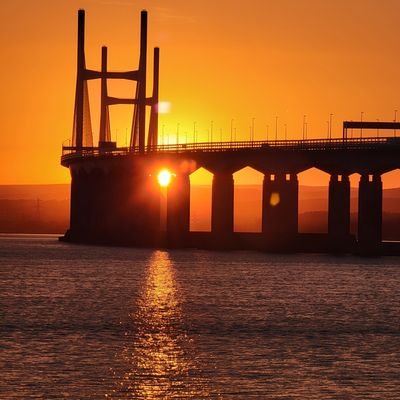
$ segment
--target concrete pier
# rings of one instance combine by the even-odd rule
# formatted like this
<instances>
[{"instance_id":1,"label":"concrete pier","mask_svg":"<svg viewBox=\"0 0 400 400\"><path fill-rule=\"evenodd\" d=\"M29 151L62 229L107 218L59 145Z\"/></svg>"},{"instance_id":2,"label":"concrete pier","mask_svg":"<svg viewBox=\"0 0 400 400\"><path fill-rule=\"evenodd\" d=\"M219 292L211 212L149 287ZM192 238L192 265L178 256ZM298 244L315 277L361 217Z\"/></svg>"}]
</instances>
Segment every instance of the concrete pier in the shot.
<instances>
[{"instance_id":1,"label":"concrete pier","mask_svg":"<svg viewBox=\"0 0 400 400\"><path fill-rule=\"evenodd\" d=\"M88 192L89 180L85 170L77 169L71 169L71 190L70 213L70 228L67 233L75 233L76 237L80 234L83 237L89 228L88 217L90 209L89 200L89 190Z\"/></svg>"},{"instance_id":2,"label":"concrete pier","mask_svg":"<svg viewBox=\"0 0 400 400\"><path fill-rule=\"evenodd\" d=\"M124 206L129 208L127 213L130 217L128 221L129 240L134 240L142 245L154 245L158 243L160 232L160 189L156 177L146 174L137 174L130 182L126 182L126 188L131 187L131 192L128 196L129 202Z\"/></svg>"},{"instance_id":3,"label":"concrete pier","mask_svg":"<svg viewBox=\"0 0 400 400\"><path fill-rule=\"evenodd\" d=\"M265 236L267 243L273 247L284 247L293 241L298 231L298 183L297 174L265 174L263 182L262 219L262 231Z\"/></svg>"},{"instance_id":4,"label":"concrete pier","mask_svg":"<svg viewBox=\"0 0 400 400\"><path fill-rule=\"evenodd\" d=\"M180 174L173 177L167 191L167 220L166 224L167 240L167 244L171 247L183 247L187 244L190 227L190 180L188 174Z\"/></svg>"},{"instance_id":5,"label":"concrete pier","mask_svg":"<svg viewBox=\"0 0 400 400\"><path fill-rule=\"evenodd\" d=\"M382 185L381 176L377 174L372 175L364 174L360 177L359 190L358 231L358 238L359 252L363 254L378 254L382 240Z\"/></svg>"},{"instance_id":6,"label":"concrete pier","mask_svg":"<svg viewBox=\"0 0 400 400\"><path fill-rule=\"evenodd\" d=\"M348 175L342 175L334 174L330 176L329 188L328 211L328 232L332 249L334 251L343 247L348 242L350 233L350 181Z\"/></svg>"},{"instance_id":7,"label":"concrete pier","mask_svg":"<svg viewBox=\"0 0 400 400\"><path fill-rule=\"evenodd\" d=\"M211 230L217 244L223 247L229 247L234 229L234 180L231 172L222 171L214 174L212 185Z\"/></svg>"}]
</instances>

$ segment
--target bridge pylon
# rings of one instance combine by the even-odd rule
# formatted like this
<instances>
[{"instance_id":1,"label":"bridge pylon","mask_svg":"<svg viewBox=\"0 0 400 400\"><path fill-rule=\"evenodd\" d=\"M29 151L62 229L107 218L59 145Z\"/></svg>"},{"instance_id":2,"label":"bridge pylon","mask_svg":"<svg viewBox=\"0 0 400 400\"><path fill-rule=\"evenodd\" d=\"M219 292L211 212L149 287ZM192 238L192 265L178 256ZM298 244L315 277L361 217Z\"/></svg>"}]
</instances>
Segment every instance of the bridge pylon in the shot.
<instances>
[{"instance_id":1,"label":"bridge pylon","mask_svg":"<svg viewBox=\"0 0 400 400\"><path fill-rule=\"evenodd\" d=\"M146 94L147 70L147 11L141 11L140 44L139 66L137 70L130 70L123 72L113 72L107 70L107 48L102 46L101 71L86 68L85 53L85 11L81 9L78 14L77 63L77 74L75 100L72 147L79 152L88 147L93 147L93 135L91 123L88 80L101 79L101 107L100 118L99 149L112 150L116 145L111 138L109 111L109 106L120 104L130 104L134 105L132 121L130 144L130 150L145 153L147 143L148 149L157 144L158 128L159 75L159 48L154 48L153 89L153 94L148 98ZM122 79L136 82L136 91L133 98L120 98L108 96L107 83L109 79ZM146 108L151 107L149 129L146 136Z\"/></svg>"}]
</instances>

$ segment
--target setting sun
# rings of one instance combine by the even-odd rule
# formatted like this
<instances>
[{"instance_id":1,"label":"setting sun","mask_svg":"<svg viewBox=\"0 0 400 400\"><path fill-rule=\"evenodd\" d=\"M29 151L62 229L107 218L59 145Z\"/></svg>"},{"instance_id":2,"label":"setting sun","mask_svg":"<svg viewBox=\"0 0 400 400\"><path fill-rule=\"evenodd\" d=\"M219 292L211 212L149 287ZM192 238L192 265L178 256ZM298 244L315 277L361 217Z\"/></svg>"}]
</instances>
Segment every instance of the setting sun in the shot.
<instances>
[{"instance_id":1,"label":"setting sun","mask_svg":"<svg viewBox=\"0 0 400 400\"><path fill-rule=\"evenodd\" d=\"M158 179L159 185L163 187L167 187L170 183L172 174L171 173L171 172L166 169L163 169L158 175Z\"/></svg>"}]
</instances>

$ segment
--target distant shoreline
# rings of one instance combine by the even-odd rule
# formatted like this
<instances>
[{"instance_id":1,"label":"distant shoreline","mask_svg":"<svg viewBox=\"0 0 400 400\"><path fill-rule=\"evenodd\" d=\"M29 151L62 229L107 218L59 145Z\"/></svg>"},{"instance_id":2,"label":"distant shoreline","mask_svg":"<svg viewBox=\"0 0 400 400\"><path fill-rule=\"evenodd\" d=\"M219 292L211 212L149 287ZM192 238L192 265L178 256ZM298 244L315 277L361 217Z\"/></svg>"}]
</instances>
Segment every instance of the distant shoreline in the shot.
<instances>
[{"instance_id":1,"label":"distant shoreline","mask_svg":"<svg viewBox=\"0 0 400 400\"><path fill-rule=\"evenodd\" d=\"M47 235L62 236L67 230L69 226L70 199L70 184L48 184L46 185L0 185L0 235ZM328 188L323 186L299 186L299 233L327 233ZM261 207L262 185L236 185L235 190L235 232L259 232L261 225ZM196 231L206 231L210 228L211 198L211 187L207 185L192 185L193 207L191 214L191 230ZM384 189L383 232L384 240L400 240L400 189ZM354 234L357 229L357 189L351 188L351 230Z\"/></svg>"}]
</instances>

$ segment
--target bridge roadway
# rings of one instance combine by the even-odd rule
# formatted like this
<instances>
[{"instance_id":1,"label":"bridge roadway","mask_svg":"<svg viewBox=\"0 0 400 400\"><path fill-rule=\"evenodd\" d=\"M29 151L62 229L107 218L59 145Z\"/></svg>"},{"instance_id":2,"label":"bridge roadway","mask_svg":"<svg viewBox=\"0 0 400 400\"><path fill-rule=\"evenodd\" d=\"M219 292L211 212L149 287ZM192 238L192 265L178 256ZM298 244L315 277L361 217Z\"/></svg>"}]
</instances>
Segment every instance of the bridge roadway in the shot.
<instances>
[{"instance_id":1,"label":"bridge roadway","mask_svg":"<svg viewBox=\"0 0 400 400\"><path fill-rule=\"evenodd\" d=\"M118 148L109 143L106 147L63 148L62 164L70 169L72 178L71 195L71 224L64 240L79 242L147 246L238 248L256 248L271 251L310 251L355 252L366 254L380 254L386 252L382 243L382 174L400 167L400 137L375 137L347 139L195 143L152 146L143 154L134 149ZM317 168L330 174L328 217L328 233L324 235L302 235L298 233L298 181L297 174L313 167ZM252 167L263 174L262 234L234 234L233 223L234 184L233 173L247 166ZM190 174L202 167L213 173L211 233L189 232L190 201ZM350 235L350 185L349 174L360 173L357 239ZM157 172L163 168L169 168L175 175L168 189L165 220L160 211L163 195L157 183Z\"/></svg>"}]
</instances>

